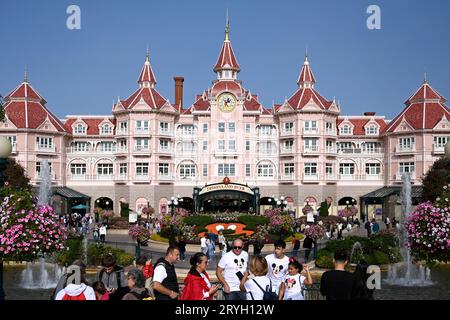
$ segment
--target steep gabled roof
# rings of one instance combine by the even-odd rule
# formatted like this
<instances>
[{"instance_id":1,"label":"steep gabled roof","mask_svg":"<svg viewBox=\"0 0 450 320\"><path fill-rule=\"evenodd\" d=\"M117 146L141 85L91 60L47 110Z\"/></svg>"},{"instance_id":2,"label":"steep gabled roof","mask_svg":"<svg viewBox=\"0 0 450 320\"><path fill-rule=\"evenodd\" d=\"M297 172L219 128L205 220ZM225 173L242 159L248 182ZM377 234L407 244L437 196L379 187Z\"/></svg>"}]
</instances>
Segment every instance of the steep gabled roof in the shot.
<instances>
[{"instance_id":1,"label":"steep gabled roof","mask_svg":"<svg viewBox=\"0 0 450 320\"><path fill-rule=\"evenodd\" d=\"M100 135L100 131L99 126L105 119L108 119L115 127L116 123L116 119L111 116L94 116L96 117L91 116L87 117L88 116L75 116L73 117L69 116L65 122L65 127L68 132L72 133L73 131L72 125L77 122L81 120L82 121L87 125L86 135Z\"/></svg>"},{"instance_id":2,"label":"steep gabled roof","mask_svg":"<svg viewBox=\"0 0 450 320\"><path fill-rule=\"evenodd\" d=\"M217 61L215 65L213 70L216 72L223 70L233 70L239 72L240 68L233 50L231 44L229 37L229 21L227 16L226 30L225 35L225 39L220 53Z\"/></svg>"},{"instance_id":3,"label":"steep gabled roof","mask_svg":"<svg viewBox=\"0 0 450 320\"><path fill-rule=\"evenodd\" d=\"M156 84L156 79L152 70L149 59L149 53L147 49L147 51L146 60L143 67L139 77L138 82L140 85L146 82L154 84Z\"/></svg>"}]
</instances>

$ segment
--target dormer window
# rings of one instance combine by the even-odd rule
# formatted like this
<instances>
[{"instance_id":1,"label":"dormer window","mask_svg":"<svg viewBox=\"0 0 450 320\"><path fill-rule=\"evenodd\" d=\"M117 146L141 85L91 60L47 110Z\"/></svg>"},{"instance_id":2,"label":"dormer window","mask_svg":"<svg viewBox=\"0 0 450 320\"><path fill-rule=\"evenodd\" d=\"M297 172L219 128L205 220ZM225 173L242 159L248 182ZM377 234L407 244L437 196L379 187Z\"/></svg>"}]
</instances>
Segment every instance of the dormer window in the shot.
<instances>
[{"instance_id":1,"label":"dormer window","mask_svg":"<svg viewBox=\"0 0 450 320\"><path fill-rule=\"evenodd\" d=\"M372 124L367 127L366 128L366 135L378 135L378 127L374 124Z\"/></svg>"},{"instance_id":2,"label":"dormer window","mask_svg":"<svg viewBox=\"0 0 450 320\"><path fill-rule=\"evenodd\" d=\"M105 135L112 134L112 127L108 124L103 124L101 128L101 134Z\"/></svg>"},{"instance_id":3,"label":"dormer window","mask_svg":"<svg viewBox=\"0 0 450 320\"><path fill-rule=\"evenodd\" d=\"M345 125L340 128L340 134L343 135L350 135L352 134L352 130L350 126L349 125Z\"/></svg>"},{"instance_id":4,"label":"dormer window","mask_svg":"<svg viewBox=\"0 0 450 320\"><path fill-rule=\"evenodd\" d=\"M79 124L75 126L74 130L74 134L86 134L86 128L83 124Z\"/></svg>"}]
</instances>

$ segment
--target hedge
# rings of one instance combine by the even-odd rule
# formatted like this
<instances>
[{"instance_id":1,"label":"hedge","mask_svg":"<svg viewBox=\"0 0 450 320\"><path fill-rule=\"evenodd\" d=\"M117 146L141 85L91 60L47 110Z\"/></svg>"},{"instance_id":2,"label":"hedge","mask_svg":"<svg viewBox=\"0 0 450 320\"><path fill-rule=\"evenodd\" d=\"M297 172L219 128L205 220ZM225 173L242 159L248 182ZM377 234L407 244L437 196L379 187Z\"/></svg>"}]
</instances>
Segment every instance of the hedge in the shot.
<instances>
[{"instance_id":1,"label":"hedge","mask_svg":"<svg viewBox=\"0 0 450 320\"><path fill-rule=\"evenodd\" d=\"M71 265L75 260L80 258L83 254L83 248L82 243L83 237L81 236L71 236L73 237L69 237L66 241L66 247L67 249L57 254L56 259L58 263L62 265L67 266Z\"/></svg>"},{"instance_id":2,"label":"hedge","mask_svg":"<svg viewBox=\"0 0 450 320\"><path fill-rule=\"evenodd\" d=\"M246 230L256 231L256 227L259 225L266 225L270 223L270 219L267 217L261 216L247 215L243 215L238 218L239 222L246 225L247 226L243 229Z\"/></svg>"},{"instance_id":3,"label":"hedge","mask_svg":"<svg viewBox=\"0 0 450 320\"><path fill-rule=\"evenodd\" d=\"M88 245L88 265L93 265L97 266L102 265L102 259L105 254L111 253L115 256L117 260L117 264L124 267L133 264L134 256L128 253L123 250L111 247L101 245L93 244Z\"/></svg>"}]
</instances>

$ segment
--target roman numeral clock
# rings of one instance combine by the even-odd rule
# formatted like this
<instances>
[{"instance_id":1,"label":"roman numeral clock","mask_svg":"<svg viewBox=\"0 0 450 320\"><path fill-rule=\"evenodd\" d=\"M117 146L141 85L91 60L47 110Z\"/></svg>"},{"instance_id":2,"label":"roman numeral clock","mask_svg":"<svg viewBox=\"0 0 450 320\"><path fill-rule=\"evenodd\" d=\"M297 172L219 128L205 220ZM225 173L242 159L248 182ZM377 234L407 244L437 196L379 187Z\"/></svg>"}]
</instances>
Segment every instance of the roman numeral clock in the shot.
<instances>
[{"instance_id":1,"label":"roman numeral clock","mask_svg":"<svg viewBox=\"0 0 450 320\"><path fill-rule=\"evenodd\" d=\"M236 97L232 94L228 92L223 93L218 96L217 100L219 109L223 112L228 113L232 112L235 108L237 103L237 101Z\"/></svg>"}]
</instances>

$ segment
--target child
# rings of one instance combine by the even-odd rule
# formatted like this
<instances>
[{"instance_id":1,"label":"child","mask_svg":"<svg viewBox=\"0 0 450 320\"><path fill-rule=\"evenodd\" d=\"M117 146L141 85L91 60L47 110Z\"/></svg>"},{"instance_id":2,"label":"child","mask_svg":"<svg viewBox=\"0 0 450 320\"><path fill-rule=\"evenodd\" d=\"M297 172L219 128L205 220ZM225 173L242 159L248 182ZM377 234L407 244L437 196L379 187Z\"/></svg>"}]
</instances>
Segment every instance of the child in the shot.
<instances>
[{"instance_id":1,"label":"child","mask_svg":"<svg viewBox=\"0 0 450 320\"><path fill-rule=\"evenodd\" d=\"M302 285L312 285L313 281L311 275L309 271L309 267L306 263L303 267L297 260L291 259L288 265L288 271L289 273L280 287L279 300L304 300L302 289ZM306 273L306 278L299 273L304 269Z\"/></svg>"},{"instance_id":2,"label":"child","mask_svg":"<svg viewBox=\"0 0 450 320\"><path fill-rule=\"evenodd\" d=\"M93 283L93 287L95 294L97 300L109 300L109 292L107 292L106 288L103 283L104 282L98 281L97 281Z\"/></svg>"}]
</instances>

